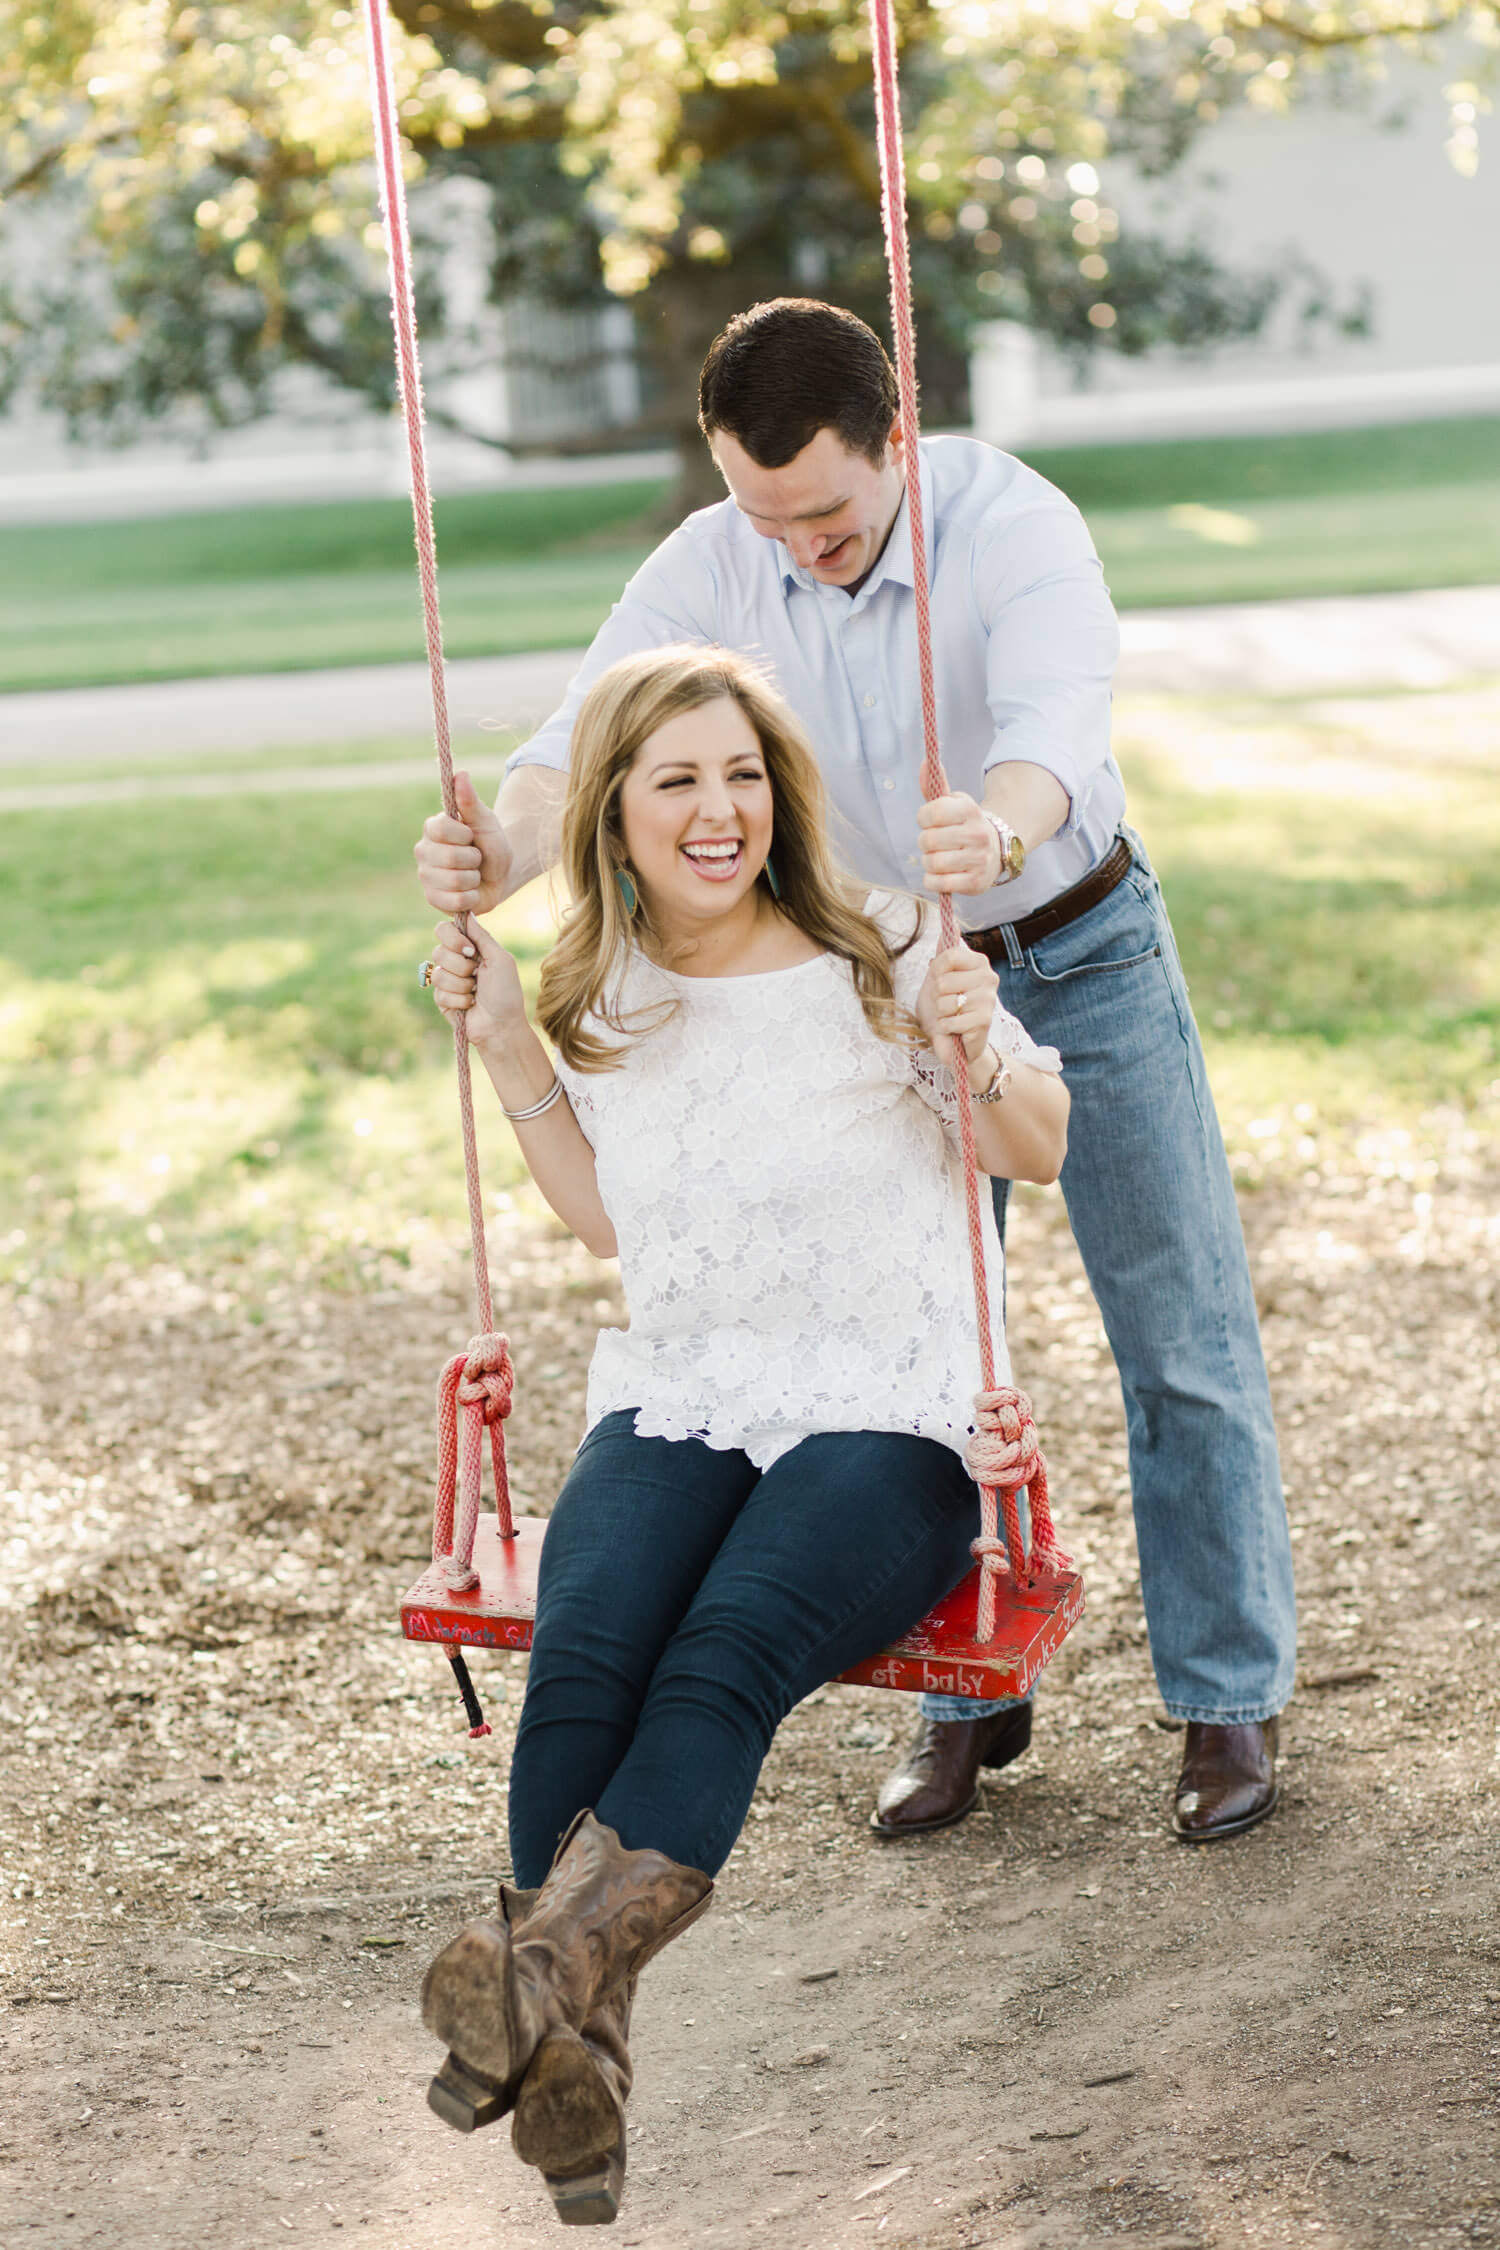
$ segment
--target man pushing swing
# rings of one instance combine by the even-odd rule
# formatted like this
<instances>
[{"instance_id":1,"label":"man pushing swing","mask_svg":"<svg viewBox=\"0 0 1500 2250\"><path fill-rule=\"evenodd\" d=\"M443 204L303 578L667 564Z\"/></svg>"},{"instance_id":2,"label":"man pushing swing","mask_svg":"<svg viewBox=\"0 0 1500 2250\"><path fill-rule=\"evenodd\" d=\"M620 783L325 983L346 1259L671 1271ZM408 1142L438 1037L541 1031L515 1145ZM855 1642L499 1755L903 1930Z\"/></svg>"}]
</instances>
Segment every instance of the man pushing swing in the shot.
<instances>
[{"instance_id":1,"label":"man pushing swing","mask_svg":"<svg viewBox=\"0 0 1500 2250\"><path fill-rule=\"evenodd\" d=\"M840 858L871 885L956 893L966 940L999 970L1001 1000L1039 1044L1061 1051L1074 1101L1062 1192L1122 1381L1145 1614L1163 1703L1188 1729L1171 1822L1180 1838L1201 1843L1240 1833L1275 1809L1276 1718L1293 1686L1296 1611L1275 1431L1244 1244L1198 1035L1159 886L1140 841L1124 823L1124 787L1109 748L1109 703L1119 633L1098 560L1078 510L1021 462L969 438L920 442L938 706L950 795L923 804L906 448L892 367L875 333L849 312L811 300L781 299L738 315L712 344L700 378L700 422L730 497L690 517L637 571L587 654L560 708L512 759L493 813L459 776L460 820L434 815L415 849L425 897L440 912L487 912L554 860L574 721L592 683L621 656L686 642L732 647L766 664L818 752ZM1028 1747L1031 1707L924 1696L916 1741L881 1791L873 1826L891 1838L945 1828L973 1809L980 1767L1004 1766ZM1001 1231L1009 1183L994 1180Z\"/></svg>"}]
</instances>

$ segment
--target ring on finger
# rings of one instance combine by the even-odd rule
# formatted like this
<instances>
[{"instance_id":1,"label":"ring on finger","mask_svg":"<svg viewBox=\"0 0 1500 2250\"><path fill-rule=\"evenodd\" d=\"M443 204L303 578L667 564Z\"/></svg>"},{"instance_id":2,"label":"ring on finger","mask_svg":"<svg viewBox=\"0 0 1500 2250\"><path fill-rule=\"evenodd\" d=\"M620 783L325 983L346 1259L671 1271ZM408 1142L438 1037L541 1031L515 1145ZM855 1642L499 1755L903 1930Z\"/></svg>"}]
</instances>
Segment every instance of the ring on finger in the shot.
<instances>
[{"instance_id":1,"label":"ring on finger","mask_svg":"<svg viewBox=\"0 0 1500 2250\"><path fill-rule=\"evenodd\" d=\"M431 987L434 981L435 967L433 960L429 957L422 960L418 966L418 979L419 987L426 989Z\"/></svg>"}]
</instances>

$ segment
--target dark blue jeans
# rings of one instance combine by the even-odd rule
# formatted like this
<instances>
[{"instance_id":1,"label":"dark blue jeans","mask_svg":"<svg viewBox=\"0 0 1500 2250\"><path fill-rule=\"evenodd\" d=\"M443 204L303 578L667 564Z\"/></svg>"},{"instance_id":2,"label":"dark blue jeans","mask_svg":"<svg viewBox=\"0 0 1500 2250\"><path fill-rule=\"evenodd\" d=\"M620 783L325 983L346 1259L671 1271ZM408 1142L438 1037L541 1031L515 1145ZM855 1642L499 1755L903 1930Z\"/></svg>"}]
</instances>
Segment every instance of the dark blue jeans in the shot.
<instances>
[{"instance_id":1,"label":"dark blue jeans","mask_svg":"<svg viewBox=\"0 0 1500 2250\"><path fill-rule=\"evenodd\" d=\"M631 1848L657 1848L679 1863L717 1874L739 1834L777 1724L800 1699L912 1626L965 1574L978 1524L978 1494L959 1457L943 1444L909 1435L860 1432L808 1437L762 1475L743 1452L634 1435L632 1413L611 1414L584 1439L543 1541L532 1661L510 1778L510 1841L517 1884L540 1885L568 1823L587 1806Z\"/></svg>"}]
</instances>

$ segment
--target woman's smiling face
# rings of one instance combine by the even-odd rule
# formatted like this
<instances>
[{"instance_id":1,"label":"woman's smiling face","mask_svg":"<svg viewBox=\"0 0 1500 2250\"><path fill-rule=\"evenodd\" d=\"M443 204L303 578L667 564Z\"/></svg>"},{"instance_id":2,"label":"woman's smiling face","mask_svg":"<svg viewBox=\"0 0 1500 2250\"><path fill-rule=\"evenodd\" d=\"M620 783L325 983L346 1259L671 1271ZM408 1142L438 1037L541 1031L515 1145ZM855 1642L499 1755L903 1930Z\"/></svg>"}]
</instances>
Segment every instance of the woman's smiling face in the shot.
<instances>
[{"instance_id":1,"label":"woman's smiling face","mask_svg":"<svg viewBox=\"0 0 1500 2250\"><path fill-rule=\"evenodd\" d=\"M625 778L619 799L622 833L630 869L655 925L663 933L687 935L732 913L753 889L770 852L775 821L772 788L759 737L737 702L723 696L664 722L641 746Z\"/></svg>"}]
</instances>

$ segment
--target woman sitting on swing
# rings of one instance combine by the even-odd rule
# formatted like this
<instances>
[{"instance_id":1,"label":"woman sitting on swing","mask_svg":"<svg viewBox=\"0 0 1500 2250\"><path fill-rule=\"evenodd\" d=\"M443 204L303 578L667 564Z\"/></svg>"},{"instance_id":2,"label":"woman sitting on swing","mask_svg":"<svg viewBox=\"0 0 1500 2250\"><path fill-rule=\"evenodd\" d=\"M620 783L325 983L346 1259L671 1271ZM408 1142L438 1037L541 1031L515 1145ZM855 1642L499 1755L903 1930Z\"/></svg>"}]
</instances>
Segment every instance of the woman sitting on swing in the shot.
<instances>
[{"instance_id":1,"label":"woman sitting on swing","mask_svg":"<svg viewBox=\"0 0 1500 2250\"><path fill-rule=\"evenodd\" d=\"M855 893L834 871L816 760L794 717L747 661L717 648L673 647L625 659L595 683L576 725L561 860L575 904L541 973L538 1013L557 1067L528 1022L516 965L485 933L442 926L434 959L437 1004L466 1023L536 1183L558 1216L600 1259L619 1255L631 1326L601 1333L588 1382L587 1431L546 1530L528 1682L509 1782L514 1879L497 1920L473 1923L430 1967L423 2019L450 2047L433 2103L455 2122L477 2122L513 2106L516 2151L544 2173L561 2217L612 2219L623 2178L628 2014L641 1965L702 1911L743 1823L776 1726L801 1698L912 1627L968 1570L978 1499L964 1459L979 1371L951 1058L960 1038L969 1056L978 1162L989 1174L1050 1183L1064 1160L1068 1103L1057 1060L997 1004L995 971L967 947L938 953L937 916L906 896ZM985 1250L997 1275L1001 1256L984 1197Z\"/></svg>"}]
</instances>

